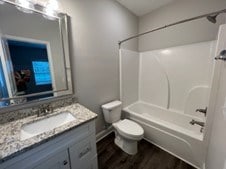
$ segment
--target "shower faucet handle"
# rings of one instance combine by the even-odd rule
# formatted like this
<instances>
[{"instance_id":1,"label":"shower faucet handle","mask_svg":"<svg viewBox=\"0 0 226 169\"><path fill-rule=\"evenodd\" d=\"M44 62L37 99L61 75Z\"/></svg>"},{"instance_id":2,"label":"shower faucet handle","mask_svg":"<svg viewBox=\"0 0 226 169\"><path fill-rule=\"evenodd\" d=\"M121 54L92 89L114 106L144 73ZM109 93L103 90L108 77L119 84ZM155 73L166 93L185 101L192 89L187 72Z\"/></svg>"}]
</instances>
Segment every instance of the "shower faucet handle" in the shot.
<instances>
[{"instance_id":1,"label":"shower faucet handle","mask_svg":"<svg viewBox=\"0 0 226 169\"><path fill-rule=\"evenodd\" d=\"M204 109L196 109L196 112L204 113L206 117L207 111L207 107Z\"/></svg>"}]
</instances>

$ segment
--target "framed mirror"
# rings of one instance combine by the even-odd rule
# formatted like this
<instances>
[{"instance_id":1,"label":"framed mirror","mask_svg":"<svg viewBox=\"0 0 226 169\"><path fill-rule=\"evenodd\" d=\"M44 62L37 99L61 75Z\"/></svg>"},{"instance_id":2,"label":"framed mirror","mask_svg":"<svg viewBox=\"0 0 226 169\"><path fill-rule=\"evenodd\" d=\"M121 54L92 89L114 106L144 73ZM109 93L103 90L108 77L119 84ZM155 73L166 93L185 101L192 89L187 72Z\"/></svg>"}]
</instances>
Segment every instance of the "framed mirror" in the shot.
<instances>
[{"instance_id":1,"label":"framed mirror","mask_svg":"<svg viewBox=\"0 0 226 169\"><path fill-rule=\"evenodd\" d=\"M55 12L54 15L49 16L45 14L43 7L37 6L33 9L25 9L10 1L0 4L0 108L27 103L31 101L35 101L73 94L71 76L71 70L69 54L68 30L67 26L68 22L68 18L66 14L58 13Z\"/></svg>"}]
</instances>

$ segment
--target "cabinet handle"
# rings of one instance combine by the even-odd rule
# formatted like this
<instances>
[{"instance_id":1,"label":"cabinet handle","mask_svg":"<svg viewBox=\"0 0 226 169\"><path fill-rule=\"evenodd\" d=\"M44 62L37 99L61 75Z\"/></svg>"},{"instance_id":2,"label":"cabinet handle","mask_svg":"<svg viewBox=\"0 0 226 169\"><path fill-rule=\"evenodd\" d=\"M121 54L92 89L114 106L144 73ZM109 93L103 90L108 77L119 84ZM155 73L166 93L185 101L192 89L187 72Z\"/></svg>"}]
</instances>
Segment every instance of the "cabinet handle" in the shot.
<instances>
[{"instance_id":1,"label":"cabinet handle","mask_svg":"<svg viewBox=\"0 0 226 169\"><path fill-rule=\"evenodd\" d=\"M79 155L79 159L80 158L87 154L91 149L92 148L88 147L86 149L82 151Z\"/></svg>"},{"instance_id":2,"label":"cabinet handle","mask_svg":"<svg viewBox=\"0 0 226 169\"><path fill-rule=\"evenodd\" d=\"M63 165L67 165L68 163L67 159L66 161L65 159L63 162Z\"/></svg>"}]
</instances>

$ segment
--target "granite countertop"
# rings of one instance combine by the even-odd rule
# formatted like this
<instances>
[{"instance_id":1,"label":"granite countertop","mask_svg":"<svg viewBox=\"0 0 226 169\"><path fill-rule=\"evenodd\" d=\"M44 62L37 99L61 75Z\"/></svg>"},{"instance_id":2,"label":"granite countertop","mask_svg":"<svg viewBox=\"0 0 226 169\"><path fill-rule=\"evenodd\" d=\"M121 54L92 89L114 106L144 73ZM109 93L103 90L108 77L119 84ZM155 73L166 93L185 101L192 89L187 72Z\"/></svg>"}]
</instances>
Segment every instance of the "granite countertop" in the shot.
<instances>
[{"instance_id":1,"label":"granite countertop","mask_svg":"<svg viewBox=\"0 0 226 169\"><path fill-rule=\"evenodd\" d=\"M97 117L97 115L78 103L75 103L70 105L63 107L55 109L53 113L50 114L45 116L37 117L37 115L30 116L25 118L14 121L1 125L0 126L0 163L12 158L19 154L37 146L42 143L47 141L54 137L75 127L93 119ZM20 136L21 127L25 124L31 123L35 121L53 116L66 111L67 111L74 115L75 119L71 122L44 133L38 135L28 139L21 141Z\"/></svg>"}]
</instances>

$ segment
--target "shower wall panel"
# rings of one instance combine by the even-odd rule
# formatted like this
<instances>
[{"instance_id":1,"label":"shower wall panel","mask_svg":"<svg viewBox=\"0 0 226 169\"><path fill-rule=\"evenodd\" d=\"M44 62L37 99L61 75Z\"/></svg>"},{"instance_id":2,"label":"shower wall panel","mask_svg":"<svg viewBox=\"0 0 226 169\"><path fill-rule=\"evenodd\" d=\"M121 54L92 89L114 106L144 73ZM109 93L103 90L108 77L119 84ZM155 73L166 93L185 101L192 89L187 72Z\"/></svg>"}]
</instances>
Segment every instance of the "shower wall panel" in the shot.
<instances>
[{"instance_id":1,"label":"shower wall panel","mask_svg":"<svg viewBox=\"0 0 226 169\"><path fill-rule=\"evenodd\" d=\"M120 52L120 56L121 78L120 82L121 94L121 99L123 102L123 106L125 107L129 105L138 100L138 93L139 75L139 54L138 52L122 49L118 52Z\"/></svg>"},{"instance_id":2,"label":"shower wall panel","mask_svg":"<svg viewBox=\"0 0 226 169\"><path fill-rule=\"evenodd\" d=\"M210 41L208 42L197 43L189 45L180 46L164 49L157 50L140 53L140 65L139 98L142 101L165 108L170 107L168 108L175 111L184 112L193 115L199 116L199 113L195 113L195 109L200 108L205 108L208 102L209 88L211 82L214 59L215 41Z\"/></svg>"}]
</instances>

